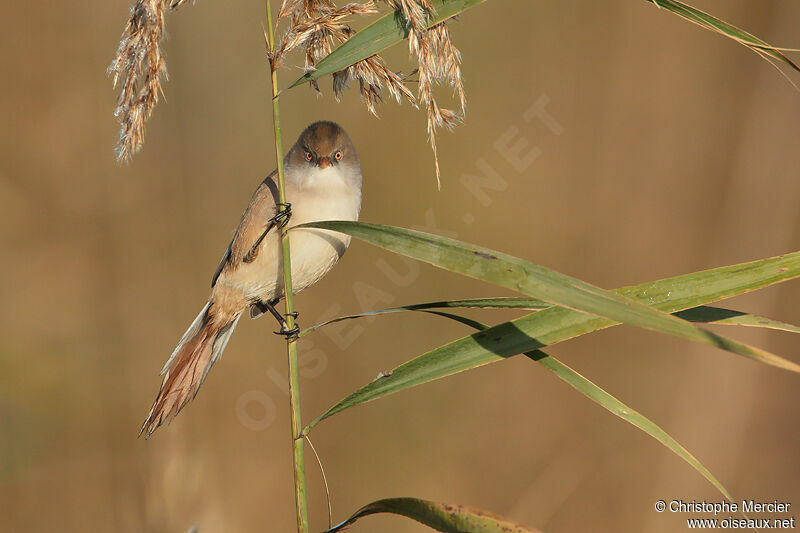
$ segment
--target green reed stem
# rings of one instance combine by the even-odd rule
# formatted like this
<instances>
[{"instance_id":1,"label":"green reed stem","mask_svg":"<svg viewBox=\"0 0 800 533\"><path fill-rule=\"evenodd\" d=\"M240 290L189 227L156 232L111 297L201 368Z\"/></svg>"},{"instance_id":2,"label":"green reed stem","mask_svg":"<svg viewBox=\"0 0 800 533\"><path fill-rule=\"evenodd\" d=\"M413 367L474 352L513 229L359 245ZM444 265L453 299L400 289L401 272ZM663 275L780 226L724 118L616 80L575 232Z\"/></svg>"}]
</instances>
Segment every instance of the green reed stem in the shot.
<instances>
[{"instance_id":1,"label":"green reed stem","mask_svg":"<svg viewBox=\"0 0 800 533\"><path fill-rule=\"evenodd\" d=\"M293 458L296 512L298 533L308 533L308 518L303 441L301 437L302 424L301 420L297 341L287 339L287 346ZM286 202L279 100L278 95L277 74L275 66L270 61L275 147L279 182L278 186L280 203ZM288 328L293 328L296 323L293 316L294 308L291 271L290 246L288 227L284 226L281 231L286 319ZM266 0L268 43L270 52L275 51L275 42L270 0Z\"/></svg>"}]
</instances>

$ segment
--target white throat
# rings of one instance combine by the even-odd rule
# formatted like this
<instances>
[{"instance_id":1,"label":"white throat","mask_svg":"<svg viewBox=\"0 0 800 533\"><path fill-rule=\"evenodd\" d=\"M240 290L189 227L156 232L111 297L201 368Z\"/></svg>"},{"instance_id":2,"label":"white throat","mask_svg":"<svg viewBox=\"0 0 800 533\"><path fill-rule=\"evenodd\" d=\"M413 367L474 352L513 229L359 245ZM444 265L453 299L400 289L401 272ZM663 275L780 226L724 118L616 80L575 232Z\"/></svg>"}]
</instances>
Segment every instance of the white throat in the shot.
<instances>
[{"instance_id":1,"label":"white throat","mask_svg":"<svg viewBox=\"0 0 800 533\"><path fill-rule=\"evenodd\" d=\"M287 180L296 188L298 193L303 195L303 199L293 209L300 208L301 204L308 209L303 209L307 221L316 220L356 220L360 211L361 197L361 182L360 169L342 165L334 165L326 168L321 168L314 166L292 167L287 170Z\"/></svg>"},{"instance_id":2,"label":"white throat","mask_svg":"<svg viewBox=\"0 0 800 533\"><path fill-rule=\"evenodd\" d=\"M350 177L346 169L338 166L330 166L324 169L314 166L290 171L286 176L296 184L300 188L305 189L322 187L327 188L337 188L348 185L351 180L347 179Z\"/></svg>"}]
</instances>

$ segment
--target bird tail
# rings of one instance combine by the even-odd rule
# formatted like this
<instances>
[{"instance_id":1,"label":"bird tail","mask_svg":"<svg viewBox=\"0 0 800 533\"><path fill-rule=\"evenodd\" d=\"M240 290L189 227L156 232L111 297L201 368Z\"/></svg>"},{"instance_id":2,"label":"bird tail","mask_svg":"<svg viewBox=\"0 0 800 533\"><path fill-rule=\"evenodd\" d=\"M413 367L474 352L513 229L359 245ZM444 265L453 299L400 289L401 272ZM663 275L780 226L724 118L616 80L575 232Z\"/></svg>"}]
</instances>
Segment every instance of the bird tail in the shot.
<instances>
[{"instance_id":1,"label":"bird tail","mask_svg":"<svg viewBox=\"0 0 800 533\"><path fill-rule=\"evenodd\" d=\"M206 305L190 326L165 364L161 372L164 377L160 389L152 407L139 433L147 438L166 421L175 417L188 402L194 398L212 366L220 357L232 334L241 315L241 310L228 311L229 305L218 305L213 298Z\"/></svg>"}]
</instances>

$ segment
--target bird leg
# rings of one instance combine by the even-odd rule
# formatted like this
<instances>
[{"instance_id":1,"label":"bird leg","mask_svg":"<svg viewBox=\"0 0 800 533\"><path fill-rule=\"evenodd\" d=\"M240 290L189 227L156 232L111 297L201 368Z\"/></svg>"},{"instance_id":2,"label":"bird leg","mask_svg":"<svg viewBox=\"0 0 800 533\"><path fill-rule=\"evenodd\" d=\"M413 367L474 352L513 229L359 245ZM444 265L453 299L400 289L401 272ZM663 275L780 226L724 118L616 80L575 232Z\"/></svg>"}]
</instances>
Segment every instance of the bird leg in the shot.
<instances>
[{"instance_id":1,"label":"bird leg","mask_svg":"<svg viewBox=\"0 0 800 533\"><path fill-rule=\"evenodd\" d=\"M248 252L243 258L244 263L252 263L256 258L263 240L273 227L283 228L288 223L292 213L290 203L277 203L276 205L280 208L272 218L268 219L266 227Z\"/></svg>"},{"instance_id":2,"label":"bird leg","mask_svg":"<svg viewBox=\"0 0 800 533\"><path fill-rule=\"evenodd\" d=\"M273 333L284 336L289 340L296 340L301 329L296 325L289 329L285 316L280 314L274 306L277 300L273 301L260 301L256 304L262 311L264 310L269 311L278 322L280 326L280 330ZM300 314L296 312L293 312L286 315L296 319Z\"/></svg>"}]
</instances>

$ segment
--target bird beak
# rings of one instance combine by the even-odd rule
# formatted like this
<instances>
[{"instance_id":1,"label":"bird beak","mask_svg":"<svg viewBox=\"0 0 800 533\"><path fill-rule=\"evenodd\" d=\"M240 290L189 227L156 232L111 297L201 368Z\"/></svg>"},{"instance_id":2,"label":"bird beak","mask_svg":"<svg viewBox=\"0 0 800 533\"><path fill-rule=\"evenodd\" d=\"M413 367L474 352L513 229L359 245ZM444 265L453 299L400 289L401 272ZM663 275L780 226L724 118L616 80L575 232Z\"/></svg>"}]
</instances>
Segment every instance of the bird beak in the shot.
<instances>
[{"instance_id":1,"label":"bird beak","mask_svg":"<svg viewBox=\"0 0 800 533\"><path fill-rule=\"evenodd\" d=\"M332 163L330 157L321 157L318 161L317 165L322 169L324 169L330 167Z\"/></svg>"}]
</instances>

